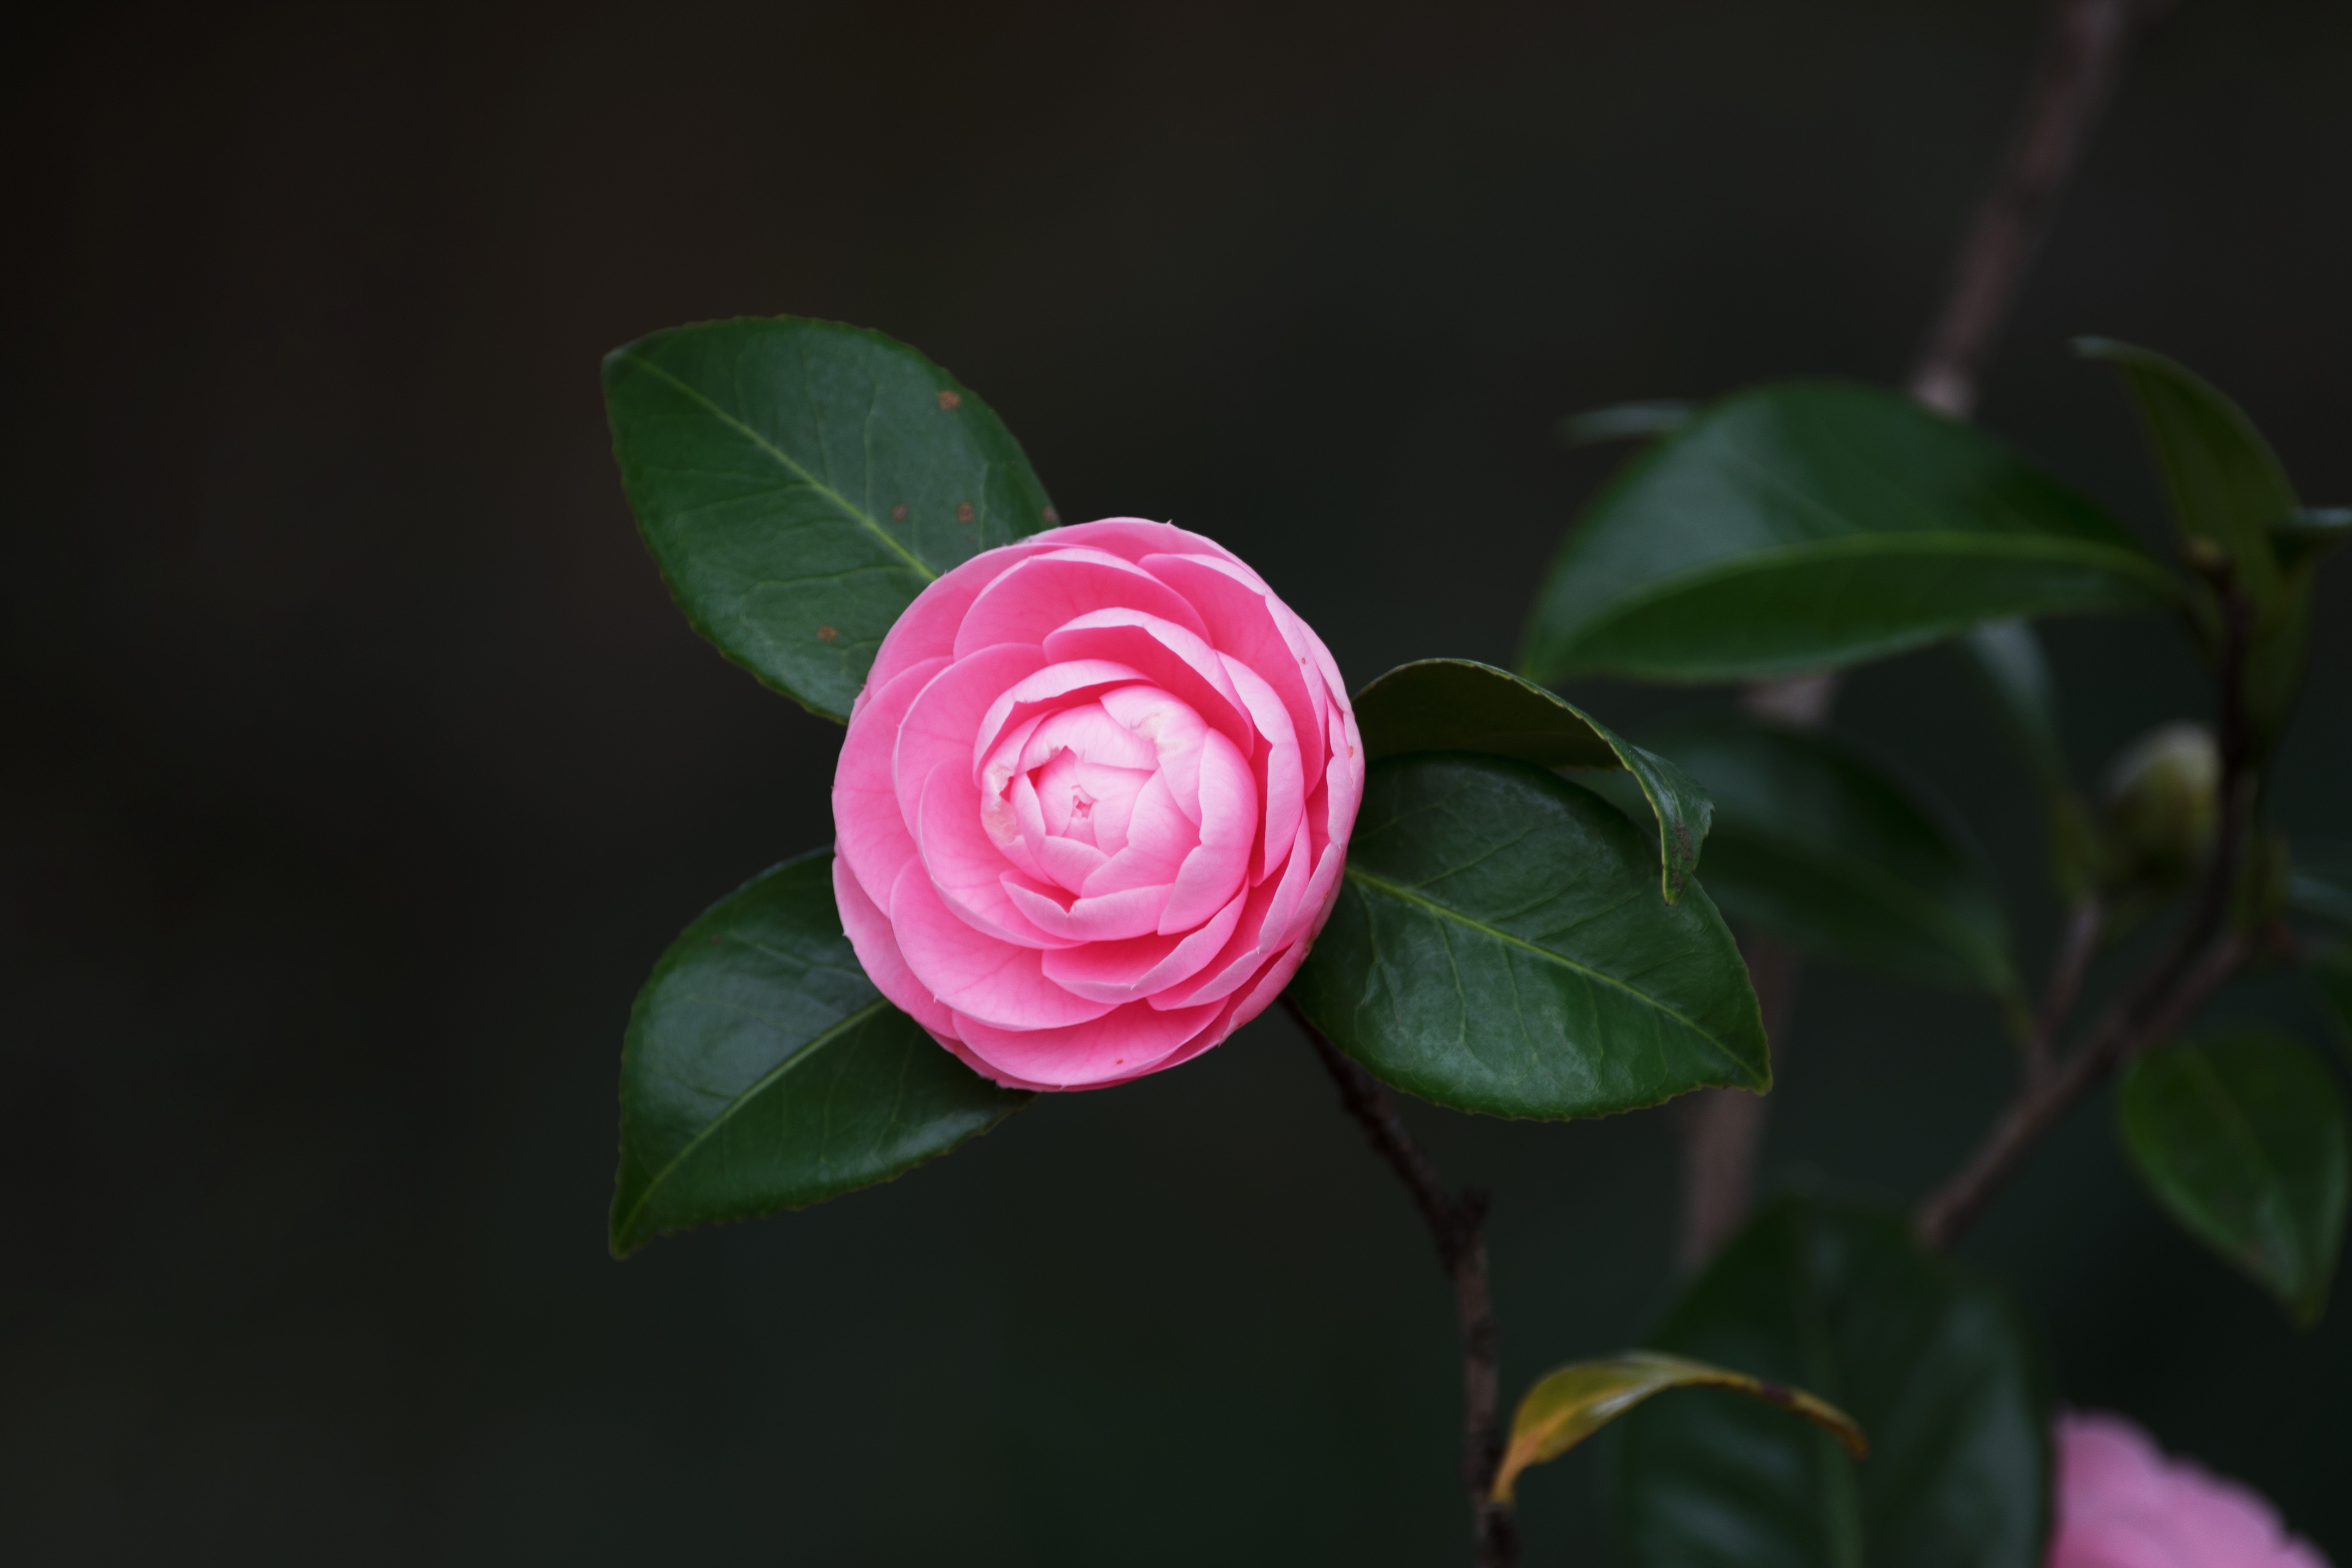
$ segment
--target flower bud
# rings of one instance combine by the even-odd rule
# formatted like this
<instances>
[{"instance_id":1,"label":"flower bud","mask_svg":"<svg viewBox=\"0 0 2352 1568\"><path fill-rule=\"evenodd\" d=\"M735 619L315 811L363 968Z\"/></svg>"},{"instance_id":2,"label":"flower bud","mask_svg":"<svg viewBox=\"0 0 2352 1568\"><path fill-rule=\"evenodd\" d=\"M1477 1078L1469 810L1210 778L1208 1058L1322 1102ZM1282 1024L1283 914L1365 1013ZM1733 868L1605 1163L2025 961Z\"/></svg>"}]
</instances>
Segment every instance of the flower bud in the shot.
<instances>
[{"instance_id":1,"label":"flower bud","mask_svg":"<svg viewBox=\"0 0 2352 1568\"><path fill-rule=\"evenodd\" d=\"M2140 737L2117 756L2105 778L2102 853L2106 889L2161 895L2185 886L2210 851L2216 826L2221 762L2214 736L2205 725L2185 721L2163 725Z\"/></svg>"}]
</instances>

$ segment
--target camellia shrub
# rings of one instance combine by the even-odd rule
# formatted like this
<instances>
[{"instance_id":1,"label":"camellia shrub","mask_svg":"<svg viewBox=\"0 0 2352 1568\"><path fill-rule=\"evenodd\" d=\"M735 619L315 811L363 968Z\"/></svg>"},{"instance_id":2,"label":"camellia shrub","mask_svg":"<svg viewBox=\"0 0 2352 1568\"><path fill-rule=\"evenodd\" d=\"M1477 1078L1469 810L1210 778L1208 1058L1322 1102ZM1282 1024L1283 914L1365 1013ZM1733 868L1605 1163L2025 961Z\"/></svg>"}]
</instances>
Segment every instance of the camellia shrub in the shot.
<instances>
[{"instance_id":1,"label":"camellia shrub","mask_svg":"<svg viewBox=\"0 0 2352 1568\"><path fill-rule=\"evenodd\" d=\"M2120 1135L2156 1203L2306 1325L2322 1313L2347 1215L2347 1131L2335 1068L2303 1038L2198 1024L2209 997L2253 966L2301 965L2343 1017L2352 998L2352 877L2265 825L2263 782L2305 664L2315 573L2352 514L2306 508L2243 413L2191 372L2147 350L2085 340L2136 402L2170 496L2179 544L2170 561L1990 434L1891 392L1835 381L1769 383L1702 407L1614 410L1579 427L1643 443L1567 536L1528 614L1517 670L1433 656L1353 686L1274 585L1208 534L1133 518L1064 523L1015 440L979 395L912 348L857 327L784 317L685 326L615 350L604 383L625 490L674 597L698 632L771 688L844 724L829 843L762 873L694 921L654 969L627 1026L612 1245L840 1197L944 1155L1045 1093L1100 1089L1184 1066L1282 1002L1426 1217L1462 1310L1468 1492L1481 1562L1512 1560L1511 1500L1526 1471L1622 1418L1608 1491L1632 1563L2315 1564L2253 1495L2163 1455L2119 1418L2053 1412L2019 1312L2002 1288L1943 1255L2042 1134L2100 1082L2119 1076ZM1909 1213L1811 1194L1733 1217L1641 1349L1553 1371L1502 1420L1477 1195L1446 1190L1394 1115L1391 1089L1457 1111L1552 1121L1763 1095L1772 1081L1762 976L1810 958L1991 997L2017 1037L2019 1091L1969 1162ZM1787 700L1828 673L1942 642L1969 661L2042 795L2065 937L2035 998L2015 964L2007 913L1981 859L1933 800ZM2169 616L2210 664L2217 721L2168 725L2129 748L2095 791L2071 777L2032 620L2079 615ZM1755 685L1746 708L1699 707L1623 736L1553 689L1585 676ZM2158 952L2098 1017L2074 1017L2085 974L2121 933L2154 927ZM1695 1386L1751 1398L1662 1397Z\"/></svg>"}]
</instances>

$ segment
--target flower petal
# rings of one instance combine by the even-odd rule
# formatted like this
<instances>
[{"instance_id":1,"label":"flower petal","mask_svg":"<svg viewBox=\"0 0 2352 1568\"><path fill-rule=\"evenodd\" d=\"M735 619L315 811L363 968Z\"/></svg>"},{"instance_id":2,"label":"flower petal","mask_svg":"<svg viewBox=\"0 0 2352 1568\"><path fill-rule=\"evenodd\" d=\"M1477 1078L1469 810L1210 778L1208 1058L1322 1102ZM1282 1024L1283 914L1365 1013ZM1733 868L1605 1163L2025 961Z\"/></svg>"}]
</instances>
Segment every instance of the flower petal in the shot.
<instances>
[{"instance_id":1,"label":"flower petal","mask_svg":"<svg viewBox=\"0 0 2352 1568\"><path fill-rule=\"evenodd\" d=\"M832 794L837 854L846 861L870 900L878 906L887 897L901 868L918 854L912 833L900 809L891 771L898 731L907 710L929 679L947 665L944 657L916 661L885 687L869 684L861 697L861 709L850 722L837 763Z\"/></svg>"},{"instance_id":2,"label":"flower petal","mask_svg":"<svg viewBox=\"0 0 2352 1568\"><path fill-rule=\"evenodd\" d=\"M1118 1003L1139 1000L1191 979L1216 957L1231 936L1247 900L1246 892L1236 894L1228 905L1207 921L1187 933L1147 936L1117 942L1094 942L1048 952L1042 967L1046 976L1082 996Z\"/></svg>"},{"instance_id":3,"label":"flower petal","mask_svg":"<svg viewBox=\"0 0 2352 1568\"><path fill-rule=\"evenodd\" d=\"M992 1067L1035 1082L1070 1089L1103 1086L1140 1075L1215 1023L1223 1008L1212 1006L1164 1013L1133 1003L1078 1026L1023 1031L1004 1030L974 1019L959 1018L960 1032L971 1050Z\"/></svg>"},{"instance_id":4,"label":"flower petal","mask_svg":"<svg viewBox=\"0 0 2352 1568\"><path fill-rule=\"evenodd\" d=\"M1123 941L1156 931L1171 889L1166 883L1144 884L1075 900L1066 905L1045 893L1020 885L1008 878L1005 889L1011 900L1036 928L1058 939L1057 946Z\"/></svg>"},{"instance_id":5,"label":"flower petal","mask_svg":"<svg viewBox=\"0 0 2352 1568\"><path fill-rule=\"evenodd\" d=\"M1212 731L1200 751L1201 844L1184 858L1158 929L1164 934L1192 929L1223 908L1246 882L1258 826L1256 787L1246 761L1223 735Z\"/></svg>"},{"instance_id":6,"label":"flower petal","mask_svg":"<svg viewBox=\"0 0 2352 1568\"><path fill-rule=\"evenodd\" d=\"M1282 847L1291 842L1304 803L1304 773L1288 711L1268 684L1230 655L1219 655L1249 710L1264 742L1250 763L1264 813L1250 867L1252 882L1263 881L1278 864Z\"/></svg>"},{"instance_id":7,"label":"flower petal","mask_svg":"<svg viewBox=\"0 0 2352 1568\"><path fill-rule=\"evenodd\" d=\"M844 930L865 973L885 997L938 1038L953 1036L952 1014L908 969L889 920L859 884L845 859L837 851L833 865L834 888Z\"/></svg>"},{"instance_id":8,"label":"flower petal","mask_svg":"<svg viewBox=\"0 0 2352 1568\"><path fill-rule=\"evenodd\" d=\"M950 658L954 655L955 634L969 609L991 581L1024 559L1056 548L1039 536L973 556L925 586L886 634L868 673L866 687L878 689L914 664L931 658Z\"/></svg>"},{"instance_id":9,"label":"flower petal","mask_svg":"<svg viewBox=\"0 0 2352 1568\"><path fill-rule=\"evenodd\" d=\"M1059 548L1080 546L1097 549L1137 563L1152 554L1171 552L1205 554L1224 559L1247 571L1236 556L1211 539L1166 522L1133 518L1113 518L1068 526L1028 537L1024 542Z\"/></svg>"},{"instance_id":10,"label":"flower petal","mask_svg":"<svg viewBox=\"0 0 2352 1568\"><path fill-rule=\"evenodd\" d=\"M956 1034L964 1037L963 1018L975 1018L1003 1028L1048 1028L1087 1021L1109 1010L1108 1005L1078 997L1043 976L1040 950L987 937L950 910L919 862L909 862L894 886L889 913L903 957L915 980L960 1016Z\"/></svg>"},{"instance_id":11,"label":"flower petal","mask_svg":"<svg viewBox=\"0 0 2352 1568\"><path fill-rule=\"evenodd\" d=\"M1143 569L1101 550L1077 547L1048 551L1015 563L983 588L963 618L954 640L958 658L996 643L1041 644L1050 632L1088 613L1117 605L1135 609L1186 627L1205 640L1207 632L1197 611L1177 591Z\"/></svg>"},{"instance_id":12,"label":"flower petal","mask_svg":"<svg viewBox=\"0 0 2352 1568\"><path fill-rule=\"evenodd\" d=\"M1108 661L1076 660L1050 665L1017 682L992 703L979 726L972 747L976 768L1001 748L1004 738L1037 718L1091 700L1111 687L1143 679L1139 671Z\"/></svg>"},{"instance_id":13,"label":"flower petal","mask_svg":"<svg viewBox=\"0 0 2352 1568\"><path fill-rule=\"evenodd\" d=\"M1302 751L1302 773L1310 778L1321 773L1326 700L1319 700L1319 668L1302 640L1312 634L1266 591L1255 574L1234 562L1189 553L1146 556L1145 567L1184 594L1209 626L1208 641L1221 652L1247 666L1267 682L1283 702Z\"/></svg>"},{"instance_id":14,"label":"flower petal","mask_svg":"<svg viewBox=\"0 0 2352 1568\"><path fill-rule=\"evenodd\" d=\"M981 825L977 788L951 764L935 768L923 792L917 837L922 867L947 908L984 935L1025 947L1043 949L1067 945L1068 940L1038 930L1008 895L1008 884L1029 884L1033 879L1008 862Z\"/></svg>"},{"instance_id":15,"label":"flower petal","mask_svg":"<svg viewBox=\"0 0 2352 1568\"><path fill-rule=\"evenodd\" d=\"M1016 645L998 645L946 666L916 695L898 730L892 773L901 816L910 826L917 821L923 786L934 769L950 764L969 782L978 775L973 740L981 721L1001 694L1047 662L1038 648Z\"/></svg>"},{"instance_id":16,"label":"flower petal","mask_svg":"<svg viewBox=\"0 0 2352 1568\"><path fill-rule=\"evenodd\" d=\"M1143 672L1152 683L1191 707L1212 728L1223 731L1246 758L1255 747L1255 727L1212 647L1204 640L1179 625L1133 610L1114 607L1081 616L1046 637L1045 651L1051 659L1098 658L1127 664Z\"/></svg>"}]
</instances>

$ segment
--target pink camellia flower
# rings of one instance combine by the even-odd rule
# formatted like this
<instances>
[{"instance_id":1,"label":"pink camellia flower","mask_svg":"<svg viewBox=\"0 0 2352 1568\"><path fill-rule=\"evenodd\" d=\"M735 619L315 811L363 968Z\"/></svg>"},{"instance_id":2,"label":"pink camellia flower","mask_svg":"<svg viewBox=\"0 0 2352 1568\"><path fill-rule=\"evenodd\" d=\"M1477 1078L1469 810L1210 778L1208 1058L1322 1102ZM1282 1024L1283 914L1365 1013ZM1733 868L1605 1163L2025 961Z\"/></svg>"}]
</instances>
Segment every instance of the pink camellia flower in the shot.
<instances>
[{"instance_id":1,"label":"pink camellia flower","mask_svg":"<svg viewBox=\"0 0 2352 1568\"><path fill-rule=\"evenodd\" d=\"M886 637L852 712L834 784L836 897L845 929L875 985L973 1068L1012 1088L1105 1087L1181 1064L1221 1042L1280 994L1331 910L1365 775L1356 723L1336 666L1321 642L1244 563L1209 539L1165 524L1118 518L1053 530L975 557L928 585Z\"/></svg>"},{"instance_id":2,"label":"pink camellia flower","mask_svg":"<svg viewBox=\"0 0 2352 1568\"><path fill-rule=\"evenodd\" d=\"M2191 1460L2166 1458L2144 1431L2122 1417L2102 1413L2071 1413L2061 1415L2056 1427L2056 1516L2047 1568L2329 1568L2326 1560L2309 1542L2287 1535L2273 1508L2249 1489L2212 1475Z\"/></svg>"}]
</instances>

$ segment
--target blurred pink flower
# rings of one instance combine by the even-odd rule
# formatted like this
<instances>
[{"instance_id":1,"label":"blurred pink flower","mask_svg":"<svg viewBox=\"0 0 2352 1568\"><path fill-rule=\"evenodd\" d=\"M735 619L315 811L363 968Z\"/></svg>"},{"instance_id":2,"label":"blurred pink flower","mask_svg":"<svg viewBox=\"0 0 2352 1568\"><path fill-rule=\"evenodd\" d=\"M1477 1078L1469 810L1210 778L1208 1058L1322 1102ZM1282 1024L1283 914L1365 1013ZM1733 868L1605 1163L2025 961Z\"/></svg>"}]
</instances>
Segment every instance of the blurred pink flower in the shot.
<instances>
[{"instance_id":1,"label":"blurred pink flower","mask_svg":"<svg viewBox=\"0 0 2352 1568\"><path fill-rule=\"evenodd\" d=\"M1323 644L1249 566L1209 539L1164 524L1117 518L1045 531L969 560L926 587L887 635L852 713L835 782L835 893L845 932L874 984L970 1066L1010 1087L1096 1089L1177 1066L1218 1044L1271 1003L1296 971L1332 908L1366 770L1341 676Z\"/></svg>"},{"instance_id":2,"label":"blurred pink flower","mask_svg":"<svg viewBox=\"0 0 2352 1568\"><path fill-rule=\"evenodd\" d=\"M2147 1433L2121 1416L2102 1413L2066 1413L2056 1426L2055 1522L2047 1568L2328 1568L2327 1560L2308 1541L2286 1533L2274 1509L2250 1489L2211 1474L2192 1460L2165 1457Z\"/></svg>"}]
</instances>

